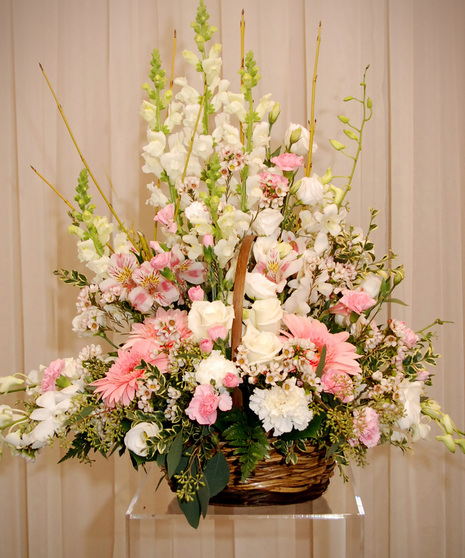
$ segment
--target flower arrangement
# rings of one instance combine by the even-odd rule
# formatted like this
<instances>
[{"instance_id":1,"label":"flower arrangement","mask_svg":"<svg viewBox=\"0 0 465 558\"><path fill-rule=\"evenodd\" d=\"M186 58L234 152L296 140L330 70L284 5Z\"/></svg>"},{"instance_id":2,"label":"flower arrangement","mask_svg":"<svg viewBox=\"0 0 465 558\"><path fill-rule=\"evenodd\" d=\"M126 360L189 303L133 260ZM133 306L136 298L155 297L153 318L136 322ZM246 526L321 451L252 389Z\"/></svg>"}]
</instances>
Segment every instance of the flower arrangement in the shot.
<instances>
[{"instance_id":1,"label":"flower arrangement","mask_svg":"<svg viewBox=\"0 0 465 558\"><path fill-rule=\"evenodd\" d=\"M65 282L80 287L72 329L79 334L101 337L110 345L106 353L100 345L87 345L76 358L60 358L31 372L0 378L0 394L24 390L28 398L16 406L0 405L0 440L15 453L32 460L40 449L58 440L67 449L62 461L74 457L89 463L91 451L107 455L128 452L135 467L156 460L174 484L180 506L192 526L197 526L211 499L228 485L229 471L226 449L239 457L242 481L247 479L272 450L282 455L283 468L297 462L312 445L343 467L351 459L364 465L368 449L387 442L403 449L428 434L432 418L443 431L438 438L453 452L457 446L465 453L464 434L426 393L432 377L426 365L434 365L438 356L433 350L431 326L415 333L399 320L390 319L383 325L376 319L386 303L400 303L391 294L404 277L403 266L392 267L392 253L377 260L371 238L378 211L372 209L367 233L349 224L347 199L360 153L364 127L373 110L363 77L361 97L344 99L361 105L360 124L339 115L354 149L352 169L339 188L330 168L320 176L313 173L315 75L309 128L291 123L280 145L272 147L272 130L281 109L267 94L256 104L252 95L260 77L252 52L247 53L241 71L241 92L231 92L229 82L221 77L221 45L206 46L216 31L201 0L193 26L199 55L186 50L182 55L201 75L201 92L181 77L169 85L157 49L152 53L150 85L144 85L150 101L144 101L140 113L147 123L147 144L143 149L143 171L154 176L147 202L155 211L156 233L152 239L125 226L108 203L117 225L97 214L89 190L89 176L102 194L87 164L79 176L74 205L66 200L72 222L68 230L77 237L78 258L89 270L91 278L75 270L54 272ZM350 148L330 139L335 150L347 155Z\"/></svg>"}]
</instances>

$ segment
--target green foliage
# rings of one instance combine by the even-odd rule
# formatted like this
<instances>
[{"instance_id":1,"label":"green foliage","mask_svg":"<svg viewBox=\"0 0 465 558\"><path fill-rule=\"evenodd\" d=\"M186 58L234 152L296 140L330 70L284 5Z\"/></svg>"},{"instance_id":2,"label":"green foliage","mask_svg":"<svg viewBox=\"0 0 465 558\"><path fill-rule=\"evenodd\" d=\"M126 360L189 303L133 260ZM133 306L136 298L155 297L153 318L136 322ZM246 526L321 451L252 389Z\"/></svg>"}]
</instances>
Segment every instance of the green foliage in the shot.
<instances>
[{"instance_id":1,"label":"green foliage","mask_svg":"<svg viewBox=\"0 0 465 558\"><path fill-rule=\"evenodd\" d=\"M54 270L54 274L60 278L63 282L68 284L72 284L81 288L90 285L85 275L80 273L75 270L70 271L68 270L61 269L59 270Z\"/></svg>"}]
</instances>

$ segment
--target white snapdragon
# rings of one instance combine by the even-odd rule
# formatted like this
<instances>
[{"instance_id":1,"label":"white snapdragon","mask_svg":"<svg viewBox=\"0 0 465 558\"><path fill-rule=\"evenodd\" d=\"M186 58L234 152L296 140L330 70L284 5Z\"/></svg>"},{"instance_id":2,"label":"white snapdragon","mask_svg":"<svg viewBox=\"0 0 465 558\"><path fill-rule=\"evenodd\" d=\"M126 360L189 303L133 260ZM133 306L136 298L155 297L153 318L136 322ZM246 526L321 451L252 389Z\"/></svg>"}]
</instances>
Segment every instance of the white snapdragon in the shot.
<instances>
[{"instance_id":1,"label":"white snapdragon","mask_svg":"<svg viewBox=\"0 0 465 558\"><path fill-rule=\"evenodd\" d=\"M166 135L162 132L156 132L149 130L147 133L147 139L149 143L143 148L144 153L156 158L161 156L164 152L166 147Z\"/></svg>"},{"instance_id":2,"label":"white snapdragon","mask_svg":"<svg viewBox=\"0 0 465 558\"><path fill-rule=\"evenodd\" d=\"M175 99L185 104L196 104L200 96L198 91L194 88L188 84L186 77L179 77L174 80L175 84L181 87L180 91L176 94Z\"/></svg>"},{"instance_id":3,"label":"white snapdragon","mask_svg":"<svg viewBox=\"0 0 465 558\"><path fill-rule=\"evenodd\" d=\"M239 241L238 237L234 234L232 234L227 238L222 238L214 247L214 252L218 259L219 265L223 269L235 254L236 248Z\"/></svg>"},{"instance_id":4,"label":"white snapdragon","mask_svg":"<svg viewBox=\"0 0 465 558\"><path fill-rule=\"evenodd\" d=\"M252 144L254 148L268 147L270 142L269 129L269 123L265 121L255 124L252 136Z\"/></svg>"},{"instance_id":5,"label":"white snapdragon","mask_svg":"<svg viewBox=\"0 0 465 558\"><path fill-rule=\"evenodd\" d=\"M261 98L258 104L255 109L255 111L260 119L260 120L264 118L265 114L273 109L275 102L271 100L271 93L268 93Z\"/></svg>"},{"instance_id":6,"label":"white snapdragon","mask_svg":"<svg viewBox=\"0 0 465 558\"><path fill-rule=\"evenodd\" d=\"M222 47L221 44L215 43L210 49L209 53L208 58L202 61L202 66L204 73L205 71L207 85L211 85L214 79L220 75L222 64L222 60L220 56Z\"/></svg>"},{"instance_id":7,"label":"white snapdragon","mask_svg":"<svg viewBox=\"0 0 465 558\"><path fill-rule=\"evenodd\" d=\"M244 95L241 93L233 93L229 92L228 95L228 103L224 107L224 111L228 114L237 116L240 122L244 123L247 112Z\"/></svg>"},{"instance_id":8,"label":"white snapdragon","mask_svg":"<svg viewBox=\"0 0 465 558\"><path fill-rule=\"evenodd\" d=\"M213 140L212 136L208 135L197 135L194 142L193 146L192 153L197 156L204 160L208 159L213 152Z\"/></svg>"}]
</instances>

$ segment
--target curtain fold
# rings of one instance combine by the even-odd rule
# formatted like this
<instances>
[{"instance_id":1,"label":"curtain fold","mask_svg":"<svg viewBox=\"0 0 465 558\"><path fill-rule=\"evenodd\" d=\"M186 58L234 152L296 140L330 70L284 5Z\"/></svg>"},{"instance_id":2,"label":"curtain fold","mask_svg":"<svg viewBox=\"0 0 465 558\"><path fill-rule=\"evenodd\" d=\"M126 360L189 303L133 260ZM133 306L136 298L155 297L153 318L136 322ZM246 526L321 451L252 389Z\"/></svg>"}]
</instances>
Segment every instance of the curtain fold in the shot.
<instances>
[{"instance_id":1,"label":"curtain fold","mask_svg":"<svg viewBox=\"0 0 465 558\"><path fill-rule=\"evenodd\" d=\"M391 316L420 328L439 318L454 322L439 328L436 348L443 355L435 372L433 393L459 424L465 426L464 329L464 268L465 110L465 3L461 0L336 0L330 3L319 0L245 0L240 4L223 0L208 0L206 4L223 46L223 74L237 91L240 84L240 15L244 7L246 22L246 51L253 50L262 78L256 93L257 98L269 92L281 104L281 115L275 127L276 142L291 121L305 124L310 116L310 103L318 22L323 22L316 97L316 151L314 171L321 175L330 167L339 174L346 174L345 160L330 147L328 139L345 140L337 114L358 118L357 108L341 100L348 95L359 95L364 69L375 112L367 127L360 164L349 196L352 222L367 228L370 206L381 210L374 239L379 257L392 248L408 273L397 294L410 306L391 305ZM151 51L157 46L170 76L174 28L178 36L174 75L197 79L180 55L183 49L194 49L192 23L197 3L190 0L80 0L5 0L0 3L0 61L3 78L0 85L2 196L0 215L5 242L0 276L2 375L33 369L56 358L74 355L92 339L78 339L71 331L76 291L58 281L51 271L76 268L75 238L67 235L67 207L31 169L31 165L72 202L81 163L40 69L41 62L59 98L76 139L99 184L121 218L148 231L153 227L152 215L145 203L150 177L141 171L146 126L138 114L150 68ZM74 462L57 465L65 449L56 447L45 450L33 464L5 454L0 465L0 549L10 558L95 557L123 557L125 549L124 513L141 477L125 458L98 459L90 468ZM439 443L418 442L413 455L383 447L371 452L367 469L355 471L366 511L366 556L381 558L439 556L465 558L465 456L448 454ZM280 544L276 556L286 556L286 544ZM95 194L99 210L103 212L104 202Z\"/></svg>"}]
</instances>

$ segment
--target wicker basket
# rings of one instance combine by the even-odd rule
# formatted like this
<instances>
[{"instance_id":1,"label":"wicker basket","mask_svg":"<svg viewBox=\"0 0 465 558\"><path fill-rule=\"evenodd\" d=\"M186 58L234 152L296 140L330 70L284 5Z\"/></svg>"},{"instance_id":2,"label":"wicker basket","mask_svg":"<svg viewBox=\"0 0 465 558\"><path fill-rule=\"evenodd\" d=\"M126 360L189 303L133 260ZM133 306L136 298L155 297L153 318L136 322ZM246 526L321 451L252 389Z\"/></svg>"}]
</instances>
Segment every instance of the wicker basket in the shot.
<instances>
[{"instance_id":1,"label":"wicker basket","mask_svg":"<svg viewBox=\"0 0 465 558\"><path fill-rule=\"evenodd\" d=\"M321 496L326 490L334 472L335 460L325 458L325 451L312 446L307 447L307 452L297 452L298 462L294 465L287 465L283 456L272 447L270 453L270 459L259 462L251 475L242 484L239 458L233 454L232 449L220 444L221 450L225 456L230 469L230 479L226 488L211 500L210 504L219 505L249 506L293 504L313 500Z\"/></svg>"}]
</instances>

